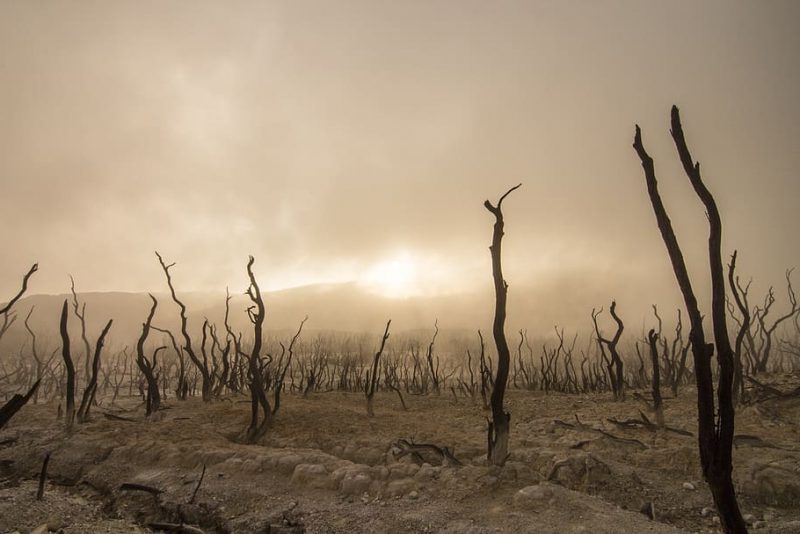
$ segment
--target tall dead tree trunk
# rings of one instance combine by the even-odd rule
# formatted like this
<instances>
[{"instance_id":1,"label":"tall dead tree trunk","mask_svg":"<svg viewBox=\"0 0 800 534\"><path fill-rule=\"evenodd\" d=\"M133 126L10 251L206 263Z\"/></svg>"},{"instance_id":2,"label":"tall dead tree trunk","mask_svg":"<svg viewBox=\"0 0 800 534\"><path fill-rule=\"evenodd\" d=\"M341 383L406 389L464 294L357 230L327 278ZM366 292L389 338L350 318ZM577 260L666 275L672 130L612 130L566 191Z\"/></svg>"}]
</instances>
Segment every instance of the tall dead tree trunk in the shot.
<instances>
[{"instance_id":1,"label":"tall dead tree trunk","mask_svg":"<svg viewBox=\"0 0 800 534\"><path fill-rule=\"evenodd\" d=\"M154 352L152 361L148 360L145 354L144 346L150 331L152 322L158 303L156 299L153 295L149 295L152 302L151 308L145 322L142 326L142 332L137 342L137 358L136 363L144 376L147 384L146 405L146 411L145 416L149 418L158 412L160 405L160 394L158 384L158 379L155 372L157 356L158 352L166 347L160 347Z\"/></svg>"},{"instance_id":2,"label":"tall dead tree trunk","mask_svg":"<svg viewBox=\"0 0 800 534\"><path fill-rule=\"evenodd\" d=\"M255 259L250 255L247 267L247 271L250 282L247 293L253 304L248 310L249 317L254 326L254 338L251 353L249 357L248 376L250 380L249 386L251 394L251 420L245 438L248 442L255 442L265 435L272 423L273 417L264 379L263 369L269 365L269 361L262 364L260 355L263 341L263 325L265 318L265 308L261 293L252 269Z\"/></svg>"},{"instance_id":3,"label":"tall dead tree trunk","mask_svg":"<svg viewBox=\"0 0 800 534\"><path fill-rule=\"evenodd\" d=\"M710 230L708 244L710 271L712 283L712 321L719 365L718 398L718 414L715 413L714 388L711 361L715 344L707 344L697 301L679 245L658 190L653 161L642 144L641 131L637 124L633 146L643 166L648 192L660 232L668 252L676 278L684 299L691 325L690 337L695 366L698 401L698 436L700 456L704 477L708 483L724 529L729 533L746 533L746 525L738 505L732 480L732 444L734 433L734 407L732 399L732 384L734 372L734 359L728 336L725 311L725 284L721 255L722 222L713 196L702 181L699 164L692 159L684 137L678 108L674 105L671 112L671 133L684 169L696 193L706 209Z\"/></svg>"},{"instance_id":4,"label":"tall dead tree trunk","mask_svg":"<svg viewBox=\"0 0 800 534\"><path fill-rule=\"evenodd\" d=\"M68 302L65 298L62 308L60 323L60 333L62 340L62 357L65 363L66 375L66 401L65 422L68 430L72 428L75 417L75 370L73 361L71 356L70 341L68 330Z\"/></svg>"},{"instance_id":5,"label":"tall dead tree trunk","mask_svg":"<svg viewBox=\"0 0 800 534\"><path fill-rule=\"evenodd\" d=\"M495 309L493 325L493 334L498 354L497 372L491 397L492 420L489 424L487 436L488 447L487 456L491 465L503 466L509 454L508 450L510 433L510 413L504 410L504 397L508 379L510 360L510 352L504 330L506 315L506 308L508 284L503 277L501 257L501 248L504 231L504 220L502 210L502 203L507 196L523 184L519 184L506 192L499 200L495 207L488 199L484 203L485 208L495 216L493 231L492 243L490 247L495 295Z\"/></svg>"},{"instance_id":6,"label":"tall dead tree trunk","mask_svg":"<svg viewBox=\"0 0 800 534\"><path fill-rule=\"evenodd\" d=\"M366 404L368 417L374 417L374 395L377 383L380 358L384 350L386 342L389 336L389 331L391 320L388 320L379 349L374 356L371 370L368 374L365 383L365 390Z\"/></svg>"},{"instance_id":7,"label":"tall dead tree trunk","mask_svg":"<svg viewBox=\"0 0 800 534\"><path fill-rule=\"evenodd\" d=\"M648 342L650 350L651 360L653 369L652 380L652 387L653 405L656 417L657 424L660 428L664 427L663 403L660 388L660 369L658 347L657 343L658 335L653 328L648 333Z\"/></svg>"},{"instance_id":8,"label":"tall dead tree trunk","mask_svg":"<svg viewBox=\"0 0 800 534\"><path fill-rule=\"evenodd\" d=\"M105 338L112 325L113 320L109 320L97 340L89 378L77 414L77 419L78 423L82 423L87 422L91 405L94 400L97 387L97 381L100 368L100 360Z\"/></svg>"}]
</instances>

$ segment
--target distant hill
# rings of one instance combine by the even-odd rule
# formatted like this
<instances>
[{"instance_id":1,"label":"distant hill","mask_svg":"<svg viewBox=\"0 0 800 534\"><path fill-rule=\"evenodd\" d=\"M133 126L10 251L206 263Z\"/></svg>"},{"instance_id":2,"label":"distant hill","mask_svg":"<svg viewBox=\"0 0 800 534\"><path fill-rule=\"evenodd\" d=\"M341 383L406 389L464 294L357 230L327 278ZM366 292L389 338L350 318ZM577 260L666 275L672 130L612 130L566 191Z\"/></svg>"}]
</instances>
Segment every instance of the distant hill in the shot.
<instances>
[{"instance_id":1,"label":"distant hill","mask_svg":"<svg viewBox=\"0 0 800 534\"><path fill-rule=\"evenodd\" d=\"M284 333L297 328L301 320L308 314L307 332L326 331L380 333L388 319L392 319L392 330L395 334L423 331L425 337L429 335L437 318L443 332L461 332L472 336L479 327L491 338L491 325L494 308L494 299L491 286L481 293L395 299L372 294L356 283L306 286L263 293L267 311L266 331ZM583 332L590 329L589 313L592 307L609 306L609 296L552 284L541 288L514 286L510 289L507 332L511 339L519 328L530 329L532 336L551 336L555 324ZM133 347L141 331L141 325L149 309L150 301L147 293L105 292L78 293L81 304L85 303L89 339L92 344L107 319L114 318L114 325L109 336L109 344ZM18 319L1 342L0 349L16 351L29 339L22 322L32 306L31 326L38 336L40 349L59 347L58 323L62 302L68 298L71 312L72 298L70 294L26 296L14 306ZM203 317L221 327L224 315L225 293L190 292L179 295L188 308L189 326L193 336L199 336ZM618 294L621 313L629 328L628 332L637 336L643 317L651 312L646 301L633 305L635 297ZM179 327L179 310L167 293L154 293L159 302L154 324L177 331ZM244 332L245 338L253 331L246 314L249 301L245 295L235 294L230 302L230 322L235 330ZM80 335L77 320L70 314L70 335L77 341Z\"/></svg>"},{"instance_id":2,"label":"distant hill","mask_svg":"<svg viewBox=\"0 0 800 534\"><path fill-rule=\"evenodd\" d=\"M434 322L438 317L441 327L451 329L468 328L473 329L486 322L486 316L492 310L478 304L482 299L478 296L450 296L425 298L393 299L370 294L355 284L337 284L307 286L272 292L265 292L263 296L267 309L266 330L273 332L294 330L305 316L310 316L305 328L310 331L379 332L391 318L395 332L423 329L432 330ZM81 306L86 305L87 332L92 343L106 321L112 317L115 322L108 339L111 344L133 346L141 331L141 325L150 307L150 299L146 293L107 292L78 293ZM43 350L48 341L54 347L59 346L58 324L62 303L69 300L71 337L78 342L80 334L78 322L72 313L72 296L68 294L54 295L31 295L20 300L14 307L18 318L2 341L3 350L16 350L29 339L22 323L32 306L34 310L29 322ZM198 335L204 318L221 326L224 318L225 294L191 292L178 295L188 308L189 326L192 333ZM167 293L155 293L159 304L153 324L178 331L179 325L179 310ZM245 311L250 302L246 295L232 295L230 306L230 322L234 329L249 334L251 327Z\"/></svg>"}]
</instances>

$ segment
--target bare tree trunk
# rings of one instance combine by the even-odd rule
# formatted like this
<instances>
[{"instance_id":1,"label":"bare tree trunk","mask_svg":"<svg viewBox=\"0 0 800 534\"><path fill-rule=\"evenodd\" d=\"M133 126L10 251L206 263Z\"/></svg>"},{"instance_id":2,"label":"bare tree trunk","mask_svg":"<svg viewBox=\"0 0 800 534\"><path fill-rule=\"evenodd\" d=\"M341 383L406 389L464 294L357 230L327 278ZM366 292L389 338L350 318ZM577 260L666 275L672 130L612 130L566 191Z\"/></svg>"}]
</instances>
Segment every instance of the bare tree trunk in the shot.
<instances>
[{"instance_id":1,"label":"bare tree trunk","mask_svg":"<svg viewBox=\"0 0 800 534\"><path fill-rule=\"evenodd\" d=\"M87 382L87 387L91 371L91 366L92 362L91 355L91 348L86 333L86 321L85 317L86 309L86 305L85 301L81 307L75 290L74 278L70 275L73 311L74 315L79 319L81 330L81 337L84 347L85 352L84 363L84 371Z\"/></svg>"},{"instance_id":2,"label":"bare tree trunk","mask_svg":"<svg viewBox=\"0 0 800 534\"><path fill-rule=\"evenodd\" d=\"M31 353L36 363L36 380L40 382L43 377L45 365L43 360L40 356L37 349L37 339L35 334L30 326L29 321L34 310L35 306L32 306L24 321L24 326L31 338ZM35 405L38 401L38 397L39 393L37 388L34 394L33 401Z\"/></svg>"},{"instance_id":3,"label":"bare tree trunk","mask_svg":"<svg viewBox=\"0 0 800 534\"><path fill-rule=\"evenodd\" d=\"M373 402L376 385L377 383L378 369L381 356L385 347L385 344L389 336L389 330L391 323L391 319L387 323L382 339L380 347L374 356L371 372L368 374L365 386L365 391L367 411L368 417L374 417L374 406Z\"/></svg>"},{"instance_id":4,"label":"bare tree trunk","mask_svg":"<svg viewBox=\"0 0 800 534\"><path fill-rule=\"evenodd\" d=\"M438 395L440 394L440 386L437 366L434 365L434 359L433 350L436 338L439 332L438 325L438 318L435 322L435 331L427 350L426 357L431 377L434 393Z\"/></svg>"},{"instance_id":5,"label":"bare tree trunk","mask_svg":"<svg viewBox=\"0 0 800 534\"><path fill-rule=\"evenodd\" d=\"M211 400L211 389L210 384L211 378L208 370L199 359L193 349L190 336L188 332L188 322L186 314L186 306L178 298L174 288L169 270L175 263L167 265L157 251L156 254L165 274L173 301L180 307L181 330L184 340L184 349L193 363L201 374L202 378L202 383L203 401L207 402Z\"/></svg>"},{"instance_id":6,"label":"bare tree trunk","mask_svg":"<svg viewBox=\"0 0 800 534\"><path fill-rule=\"evenodd\" d=\"M251 443L257 441L264 436L272 423L273 417L265 386L260 354L262 346L263 325L265 318L265 308L259 287L252 270L255 259L250 255L247 266L247 270L250 282L247 293L253 304L247 311L254 326L254 339L249 361L248 373L250 381L249 387L251 394L251 421L246 433L246 440ZM258 417L260 411L263 418ZM264 366L269 365L268 361Z\"/></svg>"},{"instance_id":7,"label":"bare tree trunk","mask_svg":"<svg viewBox=\"0 0 800 534\"><path fill-rule=\"evenodd\" d=\"M640 128L637 124L633 146L642 162L649 195L661 234L668 252L677 281L683 295L691 325L690 337L694 359L698 399L698 436L700 455L704 476L709 485L724 529L730 533L746 533L746 526L737 502L732 479L732 443L734 432L734 408L732 400L732 383L734 371L733 356L727 332L725 310L725 290L721 256L722 223L714 198L701 180L699 164L694 163L684 139L678 108L673 106L671 116L671 132L684 169L698 196L706 208L710 229L708 248L712 288L712 320L720 370L718 390L719 411L717 424L715 411L714 388L711 361L714 345L706 343L702 322L702 318L681 251L659 193L652 159L647 153L642 143Z\"/></svg>"},{"instance_id":8,"label":"bare tree trunk","mask_svg":"<svg viewBox=\"0 0 800 534\"><path fill-rule=\"evenodd\" d=\"M93 402L97 388L97 380L100 367L100 358L105 338L112 325L113 320L109 320L107 324L102 331L97 341L89 379L79 408L77 414L77 419L78 423L83 423L87 421L92 401Z\"/></svg>"},{"instance_id":9,"label":"bare tree trunk","mask_svg":"<svg viewBox=\"0 0 800 534\"><path fill-rule=\"evenodd\" d=\"M742 359L743 341L751 326L751 317L748 308L743 302L739 289L738 278L735 274L737 251L734 251L729 265L728 276L729 285L735 301L736 305L742 316L740 327L735 340L734 350L735 360L734 362L735 368L732 388L734 404L739 401L744 391L744 381Z\"/></svg>"},{"instance_id":10,"label":"bare tree trunk","mask_svg":"<svg viewBox=\"0 0 800 534\"><path fill-rule=\"evenodd\" d=\"M34 264L24 276L22 283L22 287L18 293L2 307L0 309L0 315L6 315L10 311L13 306L22 296L27 290L28 282L30 278L34 273L38 271L38 264Z\"/></svg>"},{"instance_id":11,"label":"bare tree trunk","mask_svg":"<svg viewBox=\"0 0 800 534\"><path fill-rule=\"evenodd\" d=\"M60 332L62 340L62 355L65 365L67 381L66 388L66 403L65 422L68 430L72 428L75 416L75 370L70 350L70 340L68 330L68 301L65 299L62 308L60 323Z\"/></svg>"},{"instance_id":12,"label":"bare tree trunk","mask_svg":"<svg viewBox=\"0 0 800 534\"><path fill-rule=\"evenodd\" d=\"M150 311L142 328L142 333L137 342L137 358L136 363L144 376L147 384L146 405L146 411L145 416L150 417L157 413L160 407L160 395L157 377L155 373L157 353L165 347L160 347L154 352L152 362L146 358L144 350L144 345L151 329L151 325L158 303L154 296L150 295L152 303Z\"/></svg>"},{"instance_id":13,"label":"bare tree trunk","mask_svg":"<svg viewBox=\"0 0 800 534\"><path fill-rule=\"evenodd\" d=\"M623 362L617 350L617 346L624 329L624 325L622 321L616 313L616 302L612 301L609 312L617 325L617 330L613 338L609 340L602 336L598 326L597 319L602 310L596 312L592 309L592 317L595 327L595 331L602 356L606 363L610 381L615 400L625 400L625 390ZM610 361L606 358L604 347L607 347L611 358Z\"/></svg>"},{"instance_id":14,"label":"bare tree trunk","mask_svg":"<svg viewBox=\"0 0 800 534\"><path fill-rule=\"evenodd\" d=\"M660 428L664 428L664 418L662 400L660 389L660 368L658 358L658 347L657 345L658 335L653 328L648 333L648 341L650 349L651 359L653 368L652 385L653 404L656 417L657 424Z\"/></svg>"},{"instance_id":15,"label":"bare tree trunk","mask_svg":"<svg viewBox=\"0 0 800 534\"><path fill-rule=\"evenodd\" d=\"M10 420L29 400L37 390L40 384L40 380L37 380L25 395L16 394L0 408L0 429L2 429Z\"/></svg>"},{"instance_id":16,"label":"bare tree trunk","mask_svg":"<svg viewBox=\"0 0 800 534\"><path fill-rule=\"evenodd\" d=\"M492 241L490 248L495 292L495 311L493 325L493 334L498 354L498 361L497 372L491 397L492 420L489 424L487 437L488 445L487 455L491 465L503 466L508 456L510 429L510 413L504 410L504 396L509 374L510 352L504 330L506 314L506 306L508 285L503 277L502 271L501 252L502 240L504 233L504 222L502 210L502 202L509 194L521 186L520 184L508 190L499 200L496 207L487 199L483 205L495 216Z\"/></svg>"},{"instance_id":17,"label":"bare tree trunk","mask_svg":"<svg viewBox=\"0 0 800 534\"><path fill-rule=\"evenodd\" d=\"M274 388L274 405L272 411L273 415L277 413L280 407L280 396L284 383L286 375L292 363L295 344L300 336L305 323L308 319L307 315L301 322L297 331L291 340L287 352L287 361L281 365L279 364L276 375L276 380Z\"/></svg>"}]
</instances>

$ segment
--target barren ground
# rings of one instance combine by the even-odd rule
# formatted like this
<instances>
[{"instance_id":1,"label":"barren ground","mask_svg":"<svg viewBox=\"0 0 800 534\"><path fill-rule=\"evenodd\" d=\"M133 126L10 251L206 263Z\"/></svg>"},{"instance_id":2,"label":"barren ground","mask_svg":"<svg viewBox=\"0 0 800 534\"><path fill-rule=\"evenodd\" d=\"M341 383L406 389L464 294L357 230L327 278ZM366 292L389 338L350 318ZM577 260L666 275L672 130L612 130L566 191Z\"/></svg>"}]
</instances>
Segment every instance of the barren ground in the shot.
<instances>
[{"instance_id":1,"label":"barren ground","mask_svg":"<svg viewBox=\"0 0 800 534\"><path fill-rule=\"evenodd\" d=\"M363 395L332 392L303 397L286 394L274 428L260 445L242 445L237 439L248 422L249 404L244 396L212 402L167 400L159 421L144 421L140 398L127 398L94 409L93 420L68 434L56 418L57 404L26 406L0 434L0 532L149 532L153 522L185 523L209 532L437 532L460 533L517 532L712 532L718 530L710 494L701 477L695 437L643 428L619 428L607 419L637 419L645 404L634 399L618 404L607 395L585 396L545 395L538 392L510 391L506 402L512 415L511 456L502 471L488 468L485 461L486 415L478 401L450 396L405 396L409 411L403 411L395 394L377 394L375 418L366 418ZM800 532L800 447L798 440L799 397L743 407L738 411L734 475L743 510L755 530L777 533ZM426 455L422 466L410 456L395 460L392 444L402 437L452 448L463 466L441 466L437 455ZM696 434L694 388L684 387L677 399L666 399L666 425ZM49 481L43 501L36 501L37 478L45 452L50 451ZM142 484L163 490L157 497L141 491L120 491L122 483ZM771 377L785 391L800 384L800 377ZM193 503L189 503L205 463L206 472ZM656 521L639 511L652 502ZM117 414L133 421L109 419L102 412Z\"/></svg>"}]
</instances>

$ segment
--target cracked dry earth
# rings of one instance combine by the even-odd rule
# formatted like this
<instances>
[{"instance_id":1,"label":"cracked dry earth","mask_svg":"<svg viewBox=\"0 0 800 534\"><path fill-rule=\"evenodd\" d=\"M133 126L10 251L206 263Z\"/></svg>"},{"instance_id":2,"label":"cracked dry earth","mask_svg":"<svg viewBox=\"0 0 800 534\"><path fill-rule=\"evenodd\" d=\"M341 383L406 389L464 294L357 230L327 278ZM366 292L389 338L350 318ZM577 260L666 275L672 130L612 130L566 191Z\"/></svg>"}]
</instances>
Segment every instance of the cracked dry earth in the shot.
<instances>
[{"instance_id":1,"label":"cracked dry earth","mask_svg":"<svg viewBox=\"0 0 800 534\"><path fill-rule=\"evenodd\" d=\"M612 402L608 395L580 396L549 395L511 390L506 403L512 414L511 455L503 470L488 469L485 462L486 414L477 400L439 396L407 396L408 411L403 411L395 394L377 394L374 419L366 418L363 395L332 392L303 397L286 395L274 427L260 445L244 445L237 438L248 422L249 408L246 397L233 397L209 403L168 400L159 421L145 421L138 397L95 408L93 420L67 434L56 418L57 404L26 406L0 434L0 532L152 532L154 523L184 524L205 532L299 533L304 532L428 532L463 533L524 532L549 533L662 533L719 531L708 487L702 482L694 437L671 432L617 426L608 420L636 419L644 405L638 401ZM777 533L800 532L800 449L797 425L800 399L789 397L745 407L738 412L734 475L743 510L755 531ZM463 466L443 466L435 454L396 459L393 445L400 437L451 448ZM667 425L694 432L694 389L685 386L677 399L665 400ZM41 502L35 499L42 458L51 451L48 486ZM146 485L161 493L120 490L123 483ZM783 376L782 382L798 385L798 376ZM131 420L109 419L102 412L116 414ZM207 470L192 503L204 464ZM655 522L642 508L655 511Z\"/></svg>"}]
</instances>

